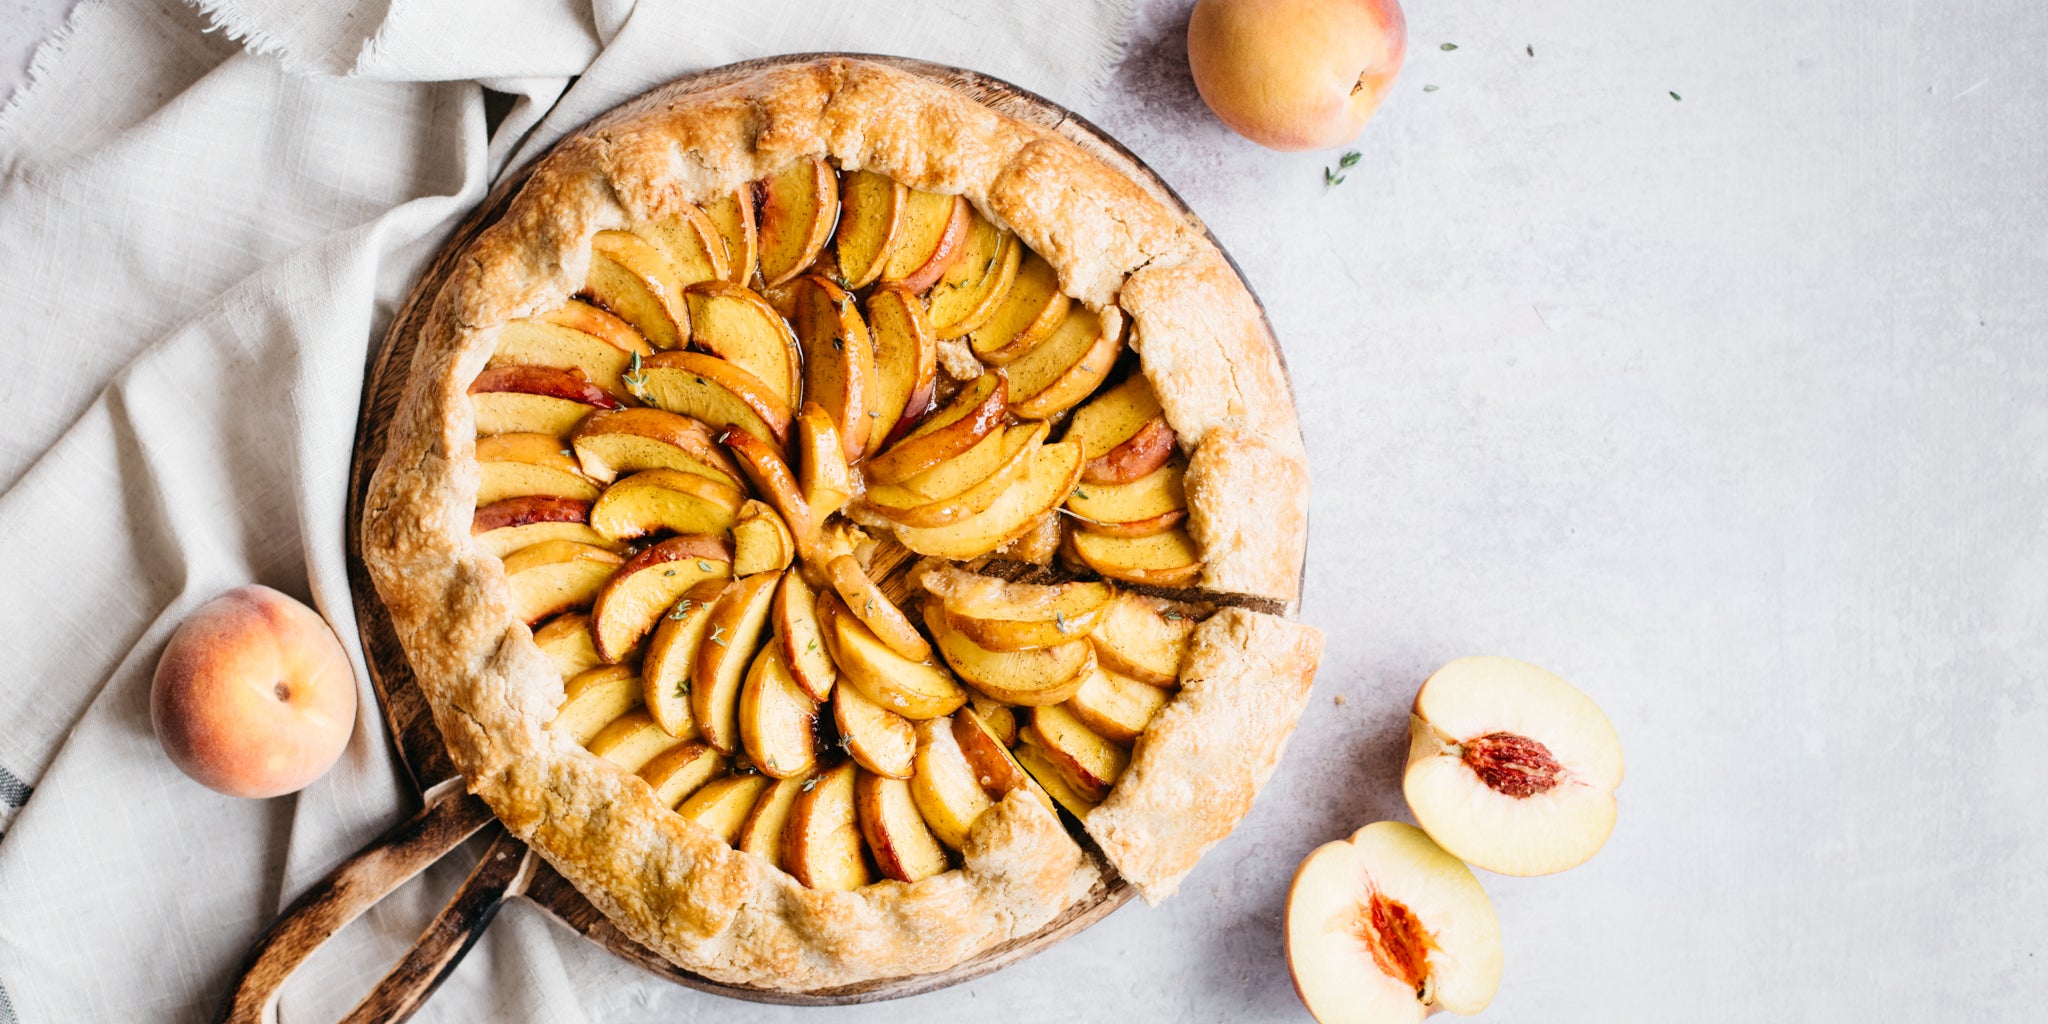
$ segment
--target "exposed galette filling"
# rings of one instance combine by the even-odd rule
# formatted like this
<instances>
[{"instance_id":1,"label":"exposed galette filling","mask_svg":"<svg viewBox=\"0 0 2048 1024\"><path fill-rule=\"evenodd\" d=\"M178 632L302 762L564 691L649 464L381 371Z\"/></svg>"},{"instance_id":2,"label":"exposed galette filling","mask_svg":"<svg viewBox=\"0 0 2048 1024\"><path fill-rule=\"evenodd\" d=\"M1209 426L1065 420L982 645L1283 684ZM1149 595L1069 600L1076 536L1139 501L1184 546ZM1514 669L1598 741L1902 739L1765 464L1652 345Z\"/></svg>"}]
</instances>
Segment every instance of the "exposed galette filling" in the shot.
<instances>
[{"instance_id":1,"label":"exposed galette filling","mask_svg":"<svg viewBox=\"0 0 2048 1024\"><path fill-rule=\"evenodd\" d=\"M1125 316L1113 305L1090 309L1066 296L1050 264L959 197L910 189L884 176L809 159L703 206L681 204L661 220L596 234L582 291L559 307L503 326L491 361L470 387L481 475L472 535L504 563L516 611L560 670L567 696L550 728L641 779L675 812L814 888L851 890L884 878L913 882L953 868L977 817L1019 787L1081 819L1114 787L1148 721L1174 698L1191 632L1208 607L1152 595L1196 581L1202 557L1185 529L1184 456L1125 340Z\"/></svg>"}]
</instances>

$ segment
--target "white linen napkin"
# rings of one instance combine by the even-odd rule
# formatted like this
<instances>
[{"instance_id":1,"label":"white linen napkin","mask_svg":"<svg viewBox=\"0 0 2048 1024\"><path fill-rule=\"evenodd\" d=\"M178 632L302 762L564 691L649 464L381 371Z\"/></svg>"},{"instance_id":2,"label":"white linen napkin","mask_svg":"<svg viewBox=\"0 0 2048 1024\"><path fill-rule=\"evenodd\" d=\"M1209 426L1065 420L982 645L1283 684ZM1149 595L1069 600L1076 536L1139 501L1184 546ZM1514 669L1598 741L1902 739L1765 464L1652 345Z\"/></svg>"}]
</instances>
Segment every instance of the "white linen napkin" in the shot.
<instances>
[{"instance_id":1,"label":"white linen napkin","mask_svg":"<svg viewBox=\"0 0 2048 1024\"><path fill-rule=\"evenodd\" d=\"M445 232L484 195L492 178L598 112L680 73L770 53L834 50L895 53L978 68L1085 111L1118 58L1134 0L638 3L627 0L397 0L369 6L316 0L82 0L61 35L37 53L31 84L0 113L0 323L7 326L0 404L11 416L0 443L0 727L0 1024L210 1019L249 944L284 904L339 860L415 809L365 682L355 736L337 769L299 796L267 801L233 801L186 780L157 749L146 695L161 646L186 613L227 587L258 580L315 602L359 660L343 559L345 484L364 369L384 325ZM558 944L582 942L533 913L504 913L418 1020L583 1020ZM468 868L453 857L332 941L287 987L284 1020L336 1020L400 954ZM515 97L495 131L486 127L484 87Z\"/></svg>"}]
</instances>

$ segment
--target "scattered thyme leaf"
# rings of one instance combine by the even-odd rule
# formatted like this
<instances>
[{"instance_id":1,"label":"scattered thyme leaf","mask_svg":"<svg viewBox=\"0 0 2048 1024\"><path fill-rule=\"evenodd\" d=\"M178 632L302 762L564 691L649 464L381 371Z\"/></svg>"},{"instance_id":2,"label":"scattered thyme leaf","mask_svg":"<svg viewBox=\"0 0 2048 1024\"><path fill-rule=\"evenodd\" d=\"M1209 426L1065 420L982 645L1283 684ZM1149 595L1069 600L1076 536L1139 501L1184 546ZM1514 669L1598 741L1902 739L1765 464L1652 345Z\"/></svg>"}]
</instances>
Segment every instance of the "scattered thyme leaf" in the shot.
<instances>
[{"instance_id":1,"label":"scattered thyme leaf","mask_svg":"<svg viewBox=\"0 0 2048 1024\"><path fill-rule=\"evenodd\" d=\"M664 569L663 577L672 577L676 574L676 570L673 568Z\"/></svg>"},{"instance_id":2,"label":"scattered thyme leaf","mask_svg":"<svg viewBox=\"0 0 2048 1024\"><path fill-rule=\"evenodd\" d=\"M1332 187L1340 181L1329 168L1324 168L1322 173L1326 188Z\"/></svg>"},{"instance_id":3,"label":"scattered thyme leaf","mask_svg":"<svg viewBox=\"0 0 2048 1024\"><path fill-rule=\"evenodd\" d=\"M1362 154L1358 151L1348 151L1339 159L1338 166L1339 169L1348 169L1356 165L1362 158Z\"/></svg>"},{"instance_id":4,"label":"scattered thyme leaf","mask_svg":"<svg viewBox=\"0 0 2048 1024\"><path fill-rule=\"evenodd\" d=\"M815 653L818 649L818 644L816 639L813 639L808 642L807 651L809 653Z\"/></svg>"},{"instance_id":5,"label":"scattered thyme leaf","mask_svg":"<svg viewBox=\"0 0 2048 1024\"><path fill-rule=\"evenodd\" d=\"M801 791L807 793L813 790L819 781L817 776L812 776L804 781L801 787Z\"/></svg>"},{"instance_id":6,"label":"scattered thyme leaf","mask_svg":"<svg viewBox=\"0 0 2048 1024\"><path fill-rule=\"evenodd\" d=\"M1170 621L1179 621L1185 617L1178 610L1169 608L1163 612L1163 617Z\"/></svg>"},{"instance_id":7,"label":"scattered thyme leaf","mask_svg":"<svg viewBox=\"0 0 2048 1024\"><path fill-rule=\"evenodd\" d=\"M1532 44L1524 46L1528 56L1532 58L1535 56Z\"/></svg>"},{"instance_id":8,"label":"scattered thyme leaf","mask_svg":"<svg viewBox=\"0 0 2048 1024\"><path fill-rule=\"evenodd\" d=\"M1459 48L1457 44L1448 42L1440 44L1440 50L1447 52L1455 51Z\"/></svg>"},{"instance_id":9,"label":"scattered thyme leaf","mask_svg":"<svg viewBox=\"0 0 2048 1024\"><path fill-rule=\"evenodd\" d=\"M722 647L728 646L724 635L725 629L723 625L714 627L713 631L709 639L715 643Z\"/></svg>"},{"instance_id":10,"label":"scattered thyme leaf","mask_svg":"<svg viewBox=\"0 0 2048 1024\"><path fill-rule=\"evenodd\" d=\"M1056 611L1055 616L1056 630L1063 635L1069 633L1072 627L1064 617L1064 613L1060 611Z\"/></svg>"},{"instance_id":11,"label":"scattered thyme leaf","mask_svg":"<svg viewBox=\"0 0 2048 1024\"><path fill-rule=\"evenodd\" d=\"M701 571L708 572L714 571L712 566L706 561L700 560L697 565Z\"/></svg>"},{"instance_id":12,"label":"scattered thyme leaf","mask_svg":"<svg viewBox=\"0 0 2048 1024\"><path fill-rule=\"evenodd\" d=\"M678 680L675 686L675 696L683 699L687 699L690 693L688 683L686 679L682 680Z\"/></svg>"},{"instance_id":13,"label":"scattered thyme leaf","mask_svg":"<svg viewBox=\"0 0 2048 1024\"><path fill-rule=\"evenodd\" d=\"M1073 493L1073 496L1085 500L1089 499L1089 495L1084 491L1077 488Z\"/></svg>"},{"instance_id":14,"label":"scattered thyme leaf","mask_svg":"<svg viewBox=\"0 0 2048 1024\"><path fill-rule=\"evenodd\" d=\"M694 599L685 597L680 600L669 614L669 619L680 620L686 618L688 612L694 605Z\"/></svg>"},{"instance_id":15,"label":"scattered thyme leaf","mask_svg":"<svg viewBox=\"0 0 2048 1024\"><path fill-rule=\"evenodd\" d=\"M646 384L646 380L643 370L640 352L633 352L631 358L631 362L628 372L622 376L622 382L631 394L639 397Z\"/></svg>"},{"instance_id":16,"label":"scattered thyme leaf","mask_svg":"<svg viewBox=\"0 0 2048 1024\"><path fill-rule=\"evenodd\" d=\"M1682 101L1682 97L1676 91L1670 91L1669 94L1674 101Z\"/></svg>"},{"instance_id":17,"label":"scattered thyme leaf","mask_svg":"<svg viewBox=\"0 0 2048 1024\"><path fill-rule=\"evenodd\" d=\"M1427 93L1430 92L1434 92L1439 90L1439 86L1432 84L1427 84L1423 86L1423 91Z\"/></svg>"},{"instance_id":18,"label":"scattered thyme leaf","mask_svg":"<svg viewBox=\"0 0 2048 1024\"><path fill-rule=\"evenodd\" d=\"M844 347L844 342L842 338L835 336L832 340L832 345L835 351L843 351Z\"/></svg>"}]
</instances>

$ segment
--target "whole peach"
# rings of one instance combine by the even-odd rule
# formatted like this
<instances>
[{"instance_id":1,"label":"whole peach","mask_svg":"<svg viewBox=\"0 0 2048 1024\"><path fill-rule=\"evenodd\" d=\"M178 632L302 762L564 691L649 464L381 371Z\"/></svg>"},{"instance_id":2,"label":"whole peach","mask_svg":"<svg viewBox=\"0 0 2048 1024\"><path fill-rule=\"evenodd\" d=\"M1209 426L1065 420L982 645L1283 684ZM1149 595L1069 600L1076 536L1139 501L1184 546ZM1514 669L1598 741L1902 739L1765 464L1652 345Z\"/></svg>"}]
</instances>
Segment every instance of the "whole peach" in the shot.
<instances>
[{"instance_id":1,"label":"whole peach","mask_svg":"<svg viewBox=\"0 0 2048 1024\"><path fill-rule=\"evenodd\" d=\"M339 757L352 731L357 703L354 675L346 652L328 624L312 609L275 589L250 584L225 592L193 612L176 630L158 664L152 686L151 709L156 733L168 757L191 778L224 794L243 797L270 797L298 791L325 773Z\"/></svg>"},{"instance_id":2,"label":"whole peach","mask_svg":"<svg viewBox=\"0 0 2048 1024\"><path fill-rule=\"evenodd\" d=\"M1336 147L1352 139L1375 111L1401 67L1405 53L1405 19L1397 0L1198 0L1189 22L1188 45L1191 71L1200 94L1219 119L1236 132L1268 148L1290 151Z\"/></svg>"}]
</instances>

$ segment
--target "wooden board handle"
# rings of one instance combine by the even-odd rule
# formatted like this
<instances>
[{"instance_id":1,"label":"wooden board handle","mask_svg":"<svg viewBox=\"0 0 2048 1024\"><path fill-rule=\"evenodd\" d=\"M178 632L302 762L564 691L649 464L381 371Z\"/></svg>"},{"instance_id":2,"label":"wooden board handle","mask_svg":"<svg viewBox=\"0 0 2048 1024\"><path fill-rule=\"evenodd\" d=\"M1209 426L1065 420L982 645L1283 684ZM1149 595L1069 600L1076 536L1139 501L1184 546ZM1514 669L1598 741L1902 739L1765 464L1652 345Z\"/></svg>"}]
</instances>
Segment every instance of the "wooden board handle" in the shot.
<instances>
[{"instance_id":1,"label":"wooden board handle","mask_svg":"<svg viewBox=\"0 0 2048 1024\"><path fill-rule=\"evenodd\" d=\"M278 1000L286 980L324 942L387 895L495 820L487 804L460 788L460 781L431 795L423 810L356 853L297 899L253 947L219 1020L230 1024L276 1024ZM532 874L518 841L503 835L405 959L352 1014L348 1021L377 1020L400 1021L411 1015L475 940L500 903ZM391 1008L398 1016L363 1016L373 1004ZM522 853L503 857L496 856L508 841ZM508 859L515 866L509 871L502 866Z\"/></svg>"}]
</instances>

